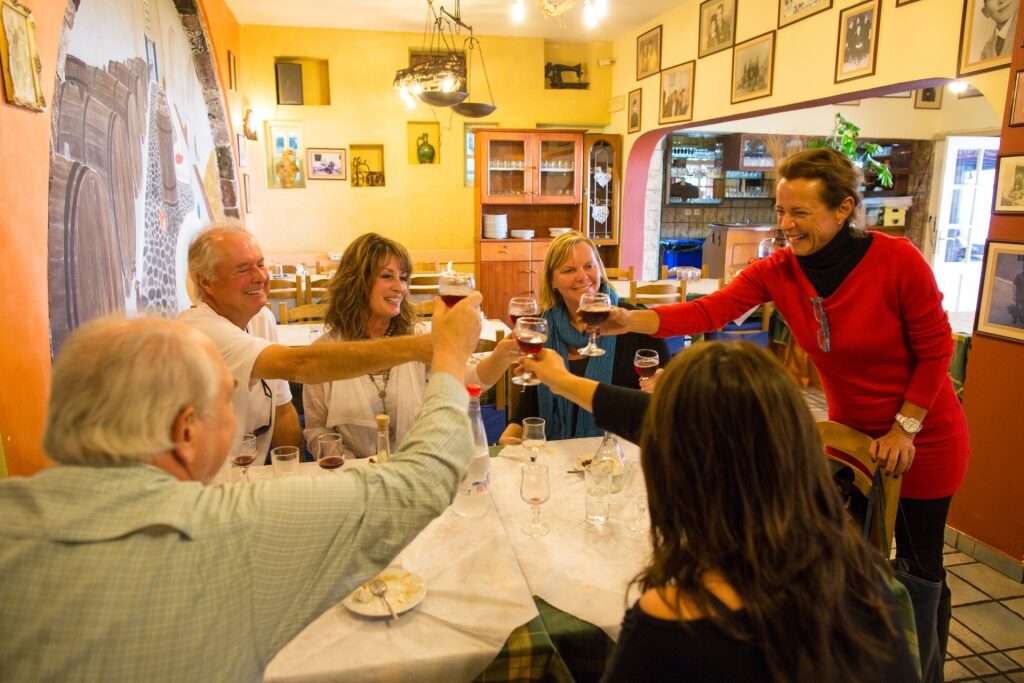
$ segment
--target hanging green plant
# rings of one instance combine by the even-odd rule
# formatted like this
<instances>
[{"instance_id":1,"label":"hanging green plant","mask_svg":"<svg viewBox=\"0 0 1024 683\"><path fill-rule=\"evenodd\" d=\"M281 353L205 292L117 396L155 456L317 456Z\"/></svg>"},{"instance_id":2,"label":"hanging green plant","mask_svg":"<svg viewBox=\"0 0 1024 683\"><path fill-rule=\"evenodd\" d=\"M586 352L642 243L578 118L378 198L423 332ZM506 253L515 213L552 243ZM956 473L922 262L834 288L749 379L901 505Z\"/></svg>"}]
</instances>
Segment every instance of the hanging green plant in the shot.
<instances>
[{"instance_id":1,"label":"hanging green plant","mask_svg":"<svg viewBox=\"0 0 1024 683\"><path fill-rule=\"evenodd\" d=\"M860 134L860 128L837 112L835 127L827 138L813 140L808 143L809 148L821 148L828 147L846 156L868 173L872 173L877 177L877 181L882 187L891 188L893 184L892 173L890 167L876 160L872 156L881 152L881 147L875 143L863 142L858 142L857 138Z\"/></svg>"}]
</instances>

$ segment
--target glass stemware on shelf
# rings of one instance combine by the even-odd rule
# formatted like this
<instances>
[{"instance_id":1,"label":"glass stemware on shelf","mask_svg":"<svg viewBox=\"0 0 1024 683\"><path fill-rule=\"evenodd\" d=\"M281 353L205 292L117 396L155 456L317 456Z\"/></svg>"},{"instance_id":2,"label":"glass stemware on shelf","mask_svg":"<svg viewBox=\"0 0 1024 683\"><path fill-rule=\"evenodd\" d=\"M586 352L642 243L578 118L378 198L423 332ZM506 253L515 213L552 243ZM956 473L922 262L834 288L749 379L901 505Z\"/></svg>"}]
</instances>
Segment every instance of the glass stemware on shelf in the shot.
<instances>
[{"instance_id":1,"label":"glass stemware on shelf","mask_svg":"<svg viewBox=\"0 0 1024 683\"><path fill-rule=\"evenodd\" d=\"M520 491L522 499L531 505L532 511L531 521L522 526L522 532L529 536L543 536L550 532L550 526L540 519L540 505L547 501L550 495L549 471L547 465L532 463L523 465L521 472L522 477Z\"/></svg>"},{"instance_id":2,"label":"glass stemware on shelf","mask_svg":"<svg viewBox=\"0 0 1024 683\"><path fill-rule=\"evenodd\" d=\"M232 466L237 467L241 470L241 477L243 481L249 481L248 473L248 469L255 459L257 451L257 438L255 434L246 432L243 436L237 452L231 458Z\"/></svg>"},{"instance_id":3,"label":"glass stemware on shelf","mask_svg":"<svg viewBox=\"0 0 1024 683\"><path fill-rule=\"evenodd\" d=\"M608 319L611 308L610 299L607 294L599 292L595 293L584 293L580 298L579 311L582 321L586 324L589 335L589 340L587 345L577 351L580 355L593 357L604 355L605 351L596 345L597 328Z\"/></svg>"},{"instance_id":4,"label":"glass stemware on shelf","mask_svg":"<svg viewBox=\"0 0 1024 683\"><path fill-rule=\"evenodd\" d=\"M474 291L475 287L474 276L470 273L465 273L453 271L446 271L440 274L438 282L439 294L449 309Z\"/></svg>"},{"instance_id":5,"label":"glass stemware on shelf","mask_svg":"<svg viewBox=\"0 0 1024 683\"><path fill-rule=\"evenodd\" d=\"M338 434L333 433L329 434L321 434L315 441L315 454L317 459L317 463L321 468L330 472L338 469L343 466L345 459L343 448L342 437Z\"/></svg>"},{"instance_id":6,"label":"glass stemware on shelf","mask_svg":"<svg viewBox=\"0 0 1024 683\"><path fill-rule=\"evenodd\" d=\"M514 331L517 343L521 351L529 358L533 358L543 349L548 337L547 321L541 317L526 316L518 319ZM518 376L516 384L529 385L535 385L541 383L532 372L525 370Z\"/></svg>"}]
</instances>

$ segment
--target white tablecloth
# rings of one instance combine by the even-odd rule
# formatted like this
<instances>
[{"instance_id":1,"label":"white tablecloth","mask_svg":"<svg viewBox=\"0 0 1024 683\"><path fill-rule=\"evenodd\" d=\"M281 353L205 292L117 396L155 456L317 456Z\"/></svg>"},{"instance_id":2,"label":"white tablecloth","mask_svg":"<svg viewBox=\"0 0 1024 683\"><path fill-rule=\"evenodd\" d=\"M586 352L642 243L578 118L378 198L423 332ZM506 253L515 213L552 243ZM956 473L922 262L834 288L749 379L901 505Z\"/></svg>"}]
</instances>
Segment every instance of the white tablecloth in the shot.
<instances>
[{"instance_id":1,"label":"white tablecloth","mask_svg":"<svg viewBox=\"0 0 1024 683\"><path fill-rule=\"evenodd\" d=\"M279 343L289 346L297 346L308 345L322 333L322 323L302 324L276 325ZM493 341L497 340L497 331L501 331L507 336L511 333L510 329L502 320L488 319L483 321L480 338ZM430 321L418 323L424 325L429 332L430 326Z\"/></svg>"}]
</instances>

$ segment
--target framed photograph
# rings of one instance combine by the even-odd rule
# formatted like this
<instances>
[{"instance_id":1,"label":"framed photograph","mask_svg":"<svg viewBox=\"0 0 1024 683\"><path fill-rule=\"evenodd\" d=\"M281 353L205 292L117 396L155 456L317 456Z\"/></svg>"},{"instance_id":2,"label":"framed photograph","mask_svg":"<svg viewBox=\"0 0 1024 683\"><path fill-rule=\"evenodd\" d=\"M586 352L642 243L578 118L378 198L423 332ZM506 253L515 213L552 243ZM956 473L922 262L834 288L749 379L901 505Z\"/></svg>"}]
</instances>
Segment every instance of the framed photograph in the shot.
<instances>
[{"instance_id":1,"label":"framed photograph","mask_svg":"<svg viewBox=\"0 0 1024 683\"><path fill-rule=\"evenodd\" d=\"M242 174L243 184L243 195L245 207L245 213L252 214L251 199L250 178L249 174Z\"/></svg>"},{"instance_id":2,"label":"framed photograph","mask_svg":"<svg viewBox=\"0 0 1024 683\"><path fill-rule=\"evenodd\" d=\"M942 86L922 88L914 91L914 109L941 109L943 92L944 88Z\"/></svg>"},{"instance_id":3,"label":"framed photograph","mask_svg":"<svg viewBox=\"0 0 1024 683\"><path fill-rule=\"evenodd\" d=\"M4 87L7 103L40 112L45 110L45 101L41 86L41 61L36 50L35 39L35 24L31 10L15 0L1 0L0 5L0 61L2 65Z\"/></svg>"},{"instance_id":4,"label":"framed photograph","mask_svg":"<svg viewBox=\"0 0 1024 683\"><path fill-rule=\"evenodd\" d=\"M695 59L666 69L661 72L660 84L659 124L690 121L693 117L692 105L693 99L693 88L695 77Z\"/></svg>"},{"instance_id":5,"label":"framed photograph","mask_svg":"<svg viewBox=\"0 0 1024 683\"><path fill-rule=\"evenodd\" d=\"M627 133L635 133L640 132L642 121L642 89L637 88L628 94L628 103L627 107L628 115L628 120Z\"/></svg>"},{"instance_id":6,"label":"framed photograph","mask_svg":"<svg viewBox=\"0 0 1024 683\"><path fill-rule=\"evenodd\" d=\"M999 156L999 161L996 182L996 189L994 198L993 213L1002 214L1024 214L1024 156Z\"/></svg>"},{"instance_id":7,"label":"framed photograph","mask_svg":"<svg viewBox=\"0 0 1024 683\"><path fill-rule=\"evenodd\" d=\"M287 189L304 187L306 174L305 169L305 160L301 153L301 141L302 133L301 124L296 122L271 122L267 122L268 165L267 172L269 188L280 188Z\"/></svg>"},{"instance_id":8,"label":"framed photograph","mask_svg":"<svg viewBox=\"0 0 1024 683\"><path fill-rule=\"evenodd\" d=\"M964 4L959 53L958 76L983 72L1009 65L1014 45L1014 34L1020 4L1019 0L992 3L993 8L989 10L989 0L964 0Z\"/></svg>"},{"instance_id":9,"label":"framed photograph","mask_svg":"<svg viewBox=\"0 0 1024 683\"><path fill-rule=\"evenodd\" d=\"M976 323L977 333L1024 343L1024 243L988 242L982 272L982 289Z\"/></svg>"},{"instance_id":10,"label":"framed photograph","mask_svg":"<svg viewBox=\"0 0 1024 683\"><path fill-rule=\"evenodd\" d=\"M779 0L778 28L782 28L796 22L832 8L833 0Z\"/></svg>"},{"instance_id":11,"label":"framed photograph","mask_svg":"<svg viewBox=\"0 0 1024 683\"><path fill-rule=\"evenodd\" d=\"M699 33L699 47L698 54L701 58L726 49L732 46L735 41L736 7L736 0L704 0L700 6Z\"/></svg>"},{"instance_id":12,"label":"framed photograph","mask_svg":"<svg viewBox=\"0 0 1024 683\"><path fill-rule=\"evenodd\" d=\"M1021 77L1024 75L1024 70L1019 70L1016 72L1009 121L1009 126L1019 126L1024 125L1024 78Z\"/></svg>"},{"instance_id":13,"label":"framed photograph","mask_svg":"<svg viewBox=\"0 0 1024 683\"><path fill-rule=\"evenodd\" d=\"M775 32L774 30L736 45L733 53L732 70L731 103L736 103L772 95L774 59L774 50Z\"/></svg>"},{"instance_id":14,"label":"framed photograph","mask_svg":"<svg viewBox=\"0 0 1024 683\"><path fill-rule=\"evenodd\" d=\"M248 156L246 139L243 133L238 133L236 136L237 158L239 168L248 168Z\"/></svg>"},{"instance_id":15,"label":"framed photograph","mask_svg":"<svg viewBox=\"0 0 1024 683\"><path fill-rule=\"evenodd\" d=\"M307 153L307 161L308 175L310 179L322 179L343 180L347 179L347 154L344 148L308 148Z\"/></svg>"},{"instance_id":16,"label":"framed photograph","mask_svg":"<svg viewBox=\"0 0 1024 683\"><path fill-rule=\"evenodd\" d=\"M875 71L880 0L870 0L842 10L840 14L835 75L835 83L873 75Z\"/></svg>"},{"instance_id":17,"label":"framed photograph","mask_svg":"<svg viewBox=\"0 0 1024 683\"><path fill-rule=\"evenodd\" d=\"M237 72L237 67L235 55L229 49L227 52L228 67L229 83L229 89L232 91L238 91Z\"/></svg>"},{"instance_id":18,"label":"framed photograph","mask_svg":"<svg viewBox=\"0 0 1024 683\"><path fill-rule=\"evenodd\" d=\"M636 72L638 81L661 71L662 26L660 25L640 35L637 39Z\"/></svg>"}]
</instances>

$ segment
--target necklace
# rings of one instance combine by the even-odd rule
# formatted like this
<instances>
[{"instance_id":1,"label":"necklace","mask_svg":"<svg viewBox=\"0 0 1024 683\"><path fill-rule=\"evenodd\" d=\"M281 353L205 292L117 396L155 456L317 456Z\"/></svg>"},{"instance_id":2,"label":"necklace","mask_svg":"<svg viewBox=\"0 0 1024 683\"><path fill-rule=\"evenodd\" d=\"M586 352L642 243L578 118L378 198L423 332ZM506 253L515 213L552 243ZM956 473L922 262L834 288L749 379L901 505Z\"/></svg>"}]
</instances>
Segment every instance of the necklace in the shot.
<instances>
[{"instance_id":1,"label":"necklace","mask_svg":"<svg viewBox=\"0 0 1024 683\"><path fill-rule=\"evenodd\" d=\"M387 386L391 372L391 368L379 373L368 373L367 375L377 392L382 405L382 414L388 415L386 402L387 398ZM393 330L393 320L385 334L385 338L392 336ZM377 379L378 374L383 380L383 384L378 384Z\"/></svg>"}]
</instances>

